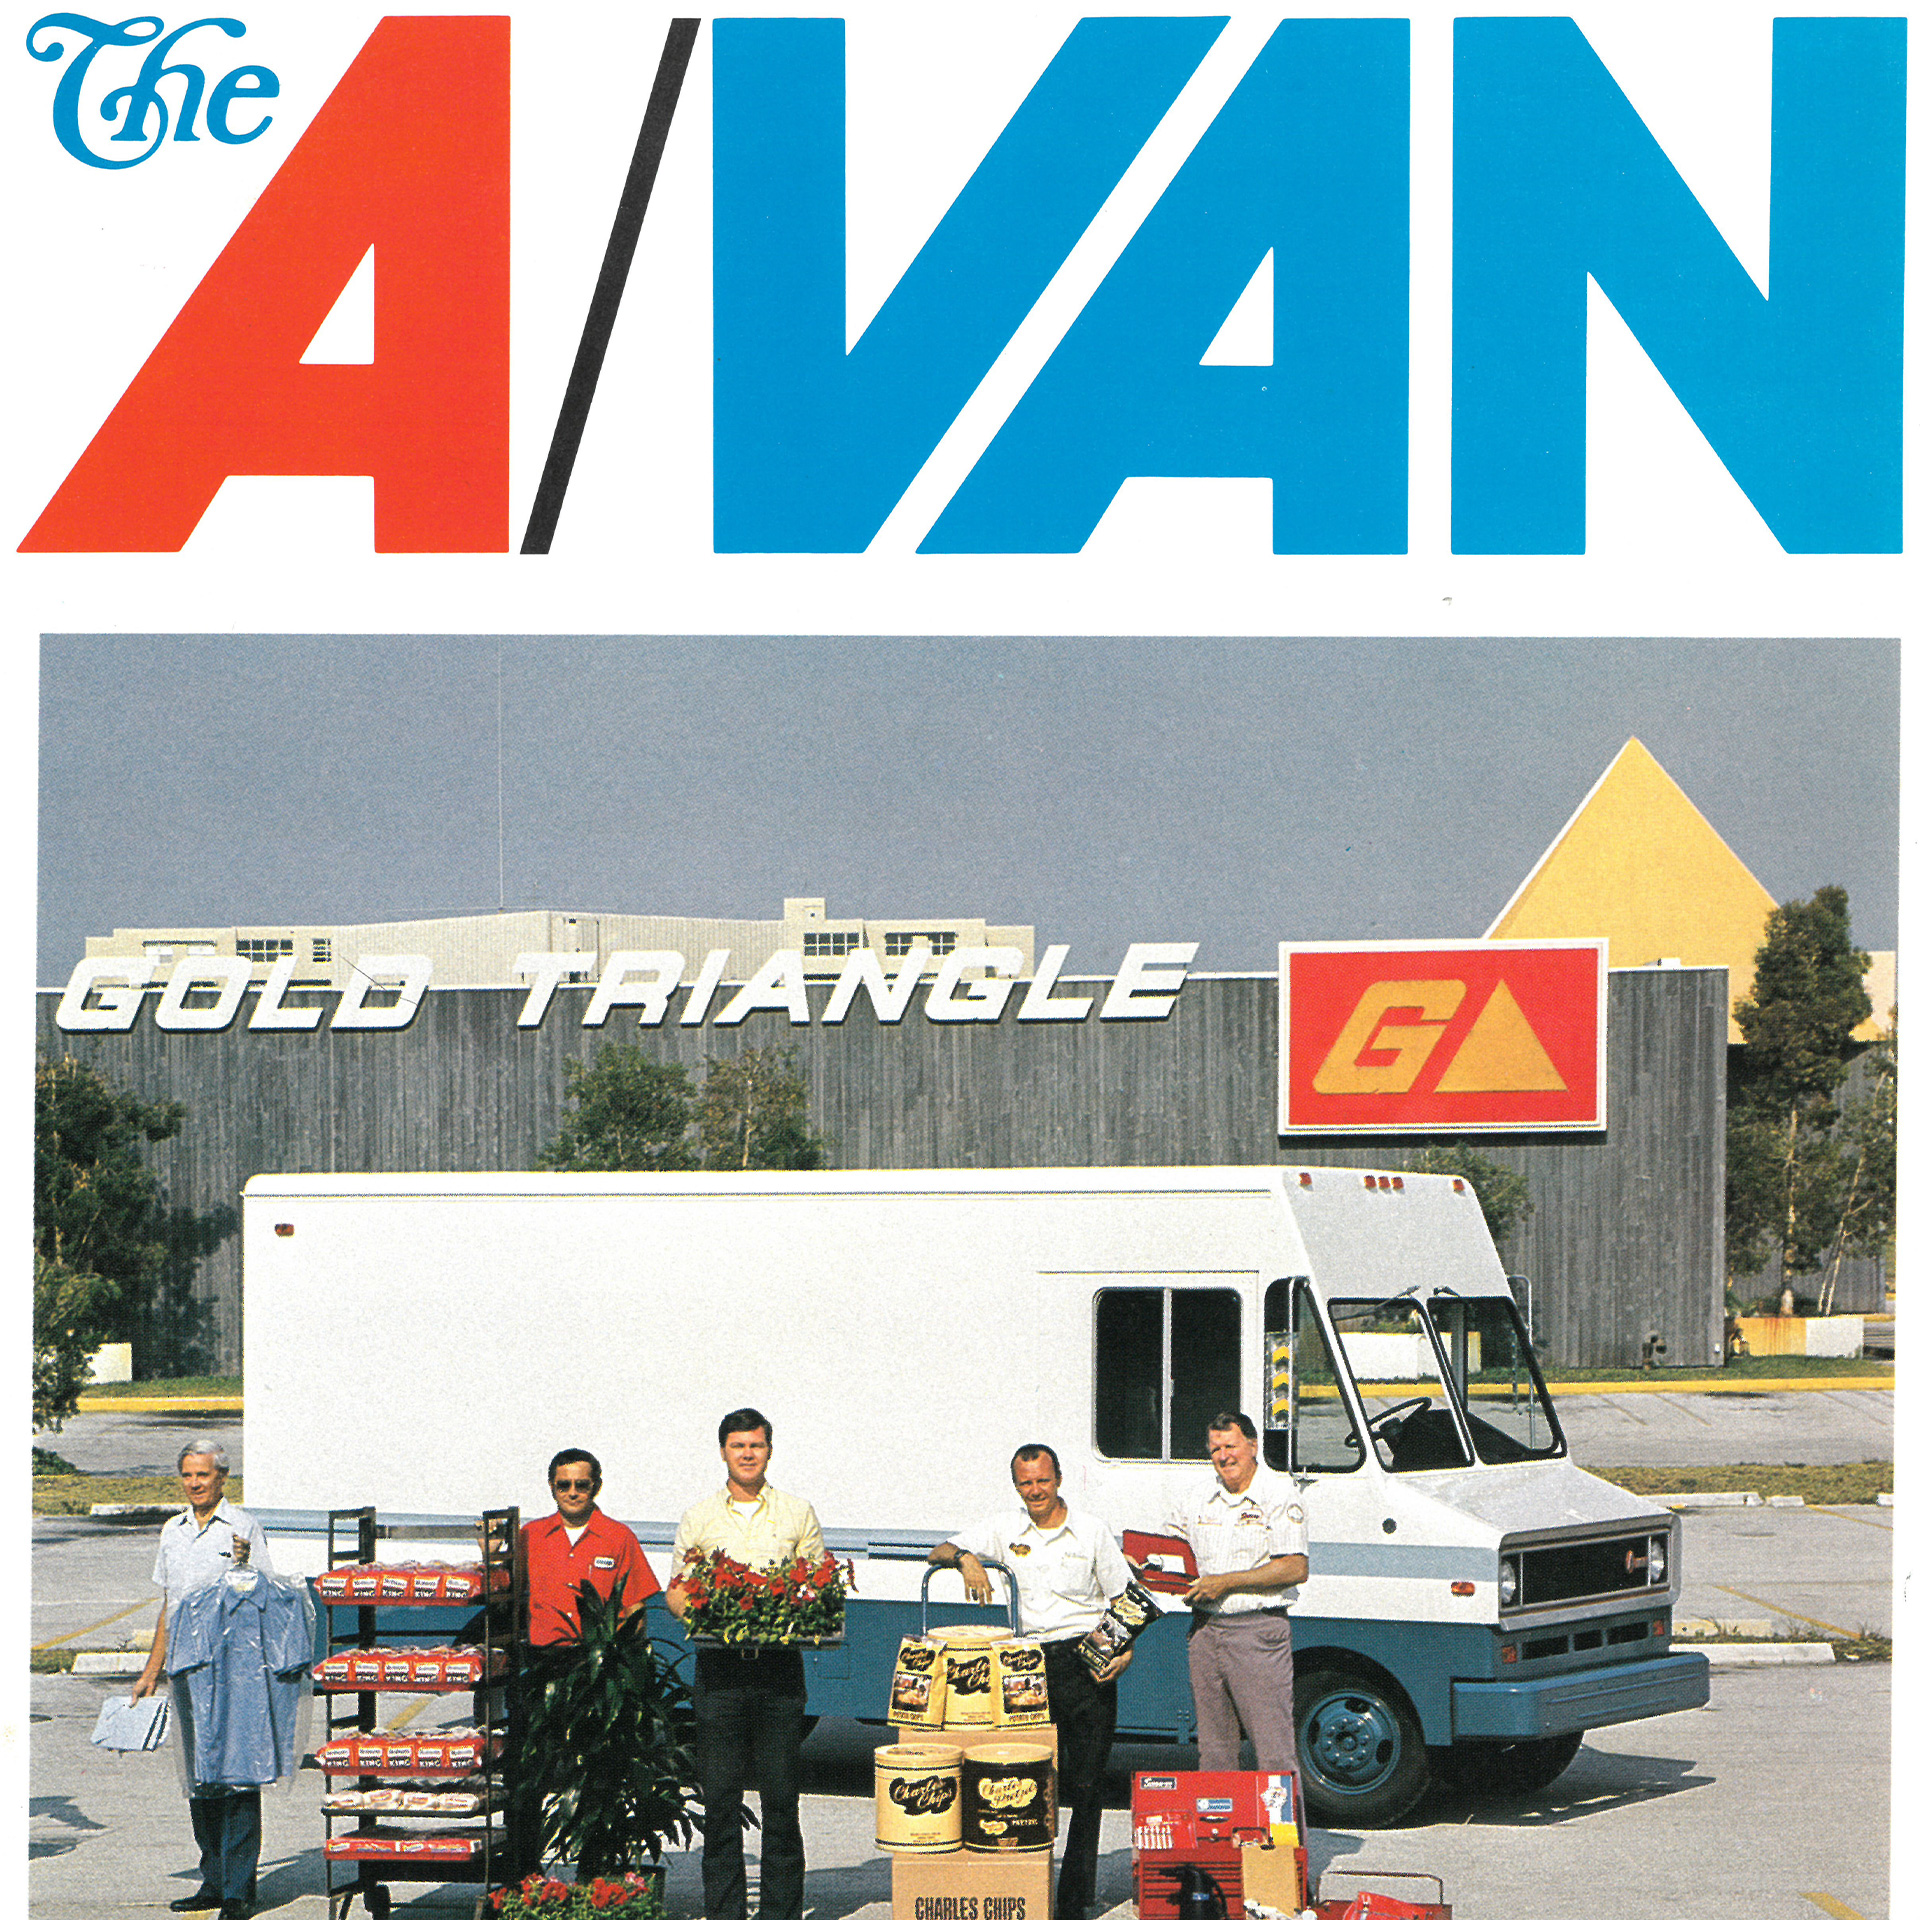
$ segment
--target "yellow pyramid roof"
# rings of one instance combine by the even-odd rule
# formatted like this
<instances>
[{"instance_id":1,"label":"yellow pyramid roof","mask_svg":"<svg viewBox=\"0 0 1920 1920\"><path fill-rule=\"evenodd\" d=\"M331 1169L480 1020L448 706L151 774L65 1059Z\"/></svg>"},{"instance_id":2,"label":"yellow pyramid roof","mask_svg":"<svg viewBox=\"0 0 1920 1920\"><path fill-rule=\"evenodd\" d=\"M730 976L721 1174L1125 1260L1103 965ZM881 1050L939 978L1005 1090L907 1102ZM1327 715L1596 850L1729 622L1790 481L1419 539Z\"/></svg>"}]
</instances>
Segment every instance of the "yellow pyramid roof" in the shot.
<instances>
[{"instance_id":1,"label":"yellow pyramid roof","mask_svg":"<svg viewBox=\"0 0 1920 1920\"><path fill-rule=\"evenodd\" d=\"M1729 1040L1741 1039L1730 1009L1752 987L1754 960L1775 902L1638 738L1631 737L1489 929L1486 937L1500 939L1607 938L1612 968L1647 966L1671 958L1686 966L1725 966L1729 973Z\"/></svg>"}]
</instances>

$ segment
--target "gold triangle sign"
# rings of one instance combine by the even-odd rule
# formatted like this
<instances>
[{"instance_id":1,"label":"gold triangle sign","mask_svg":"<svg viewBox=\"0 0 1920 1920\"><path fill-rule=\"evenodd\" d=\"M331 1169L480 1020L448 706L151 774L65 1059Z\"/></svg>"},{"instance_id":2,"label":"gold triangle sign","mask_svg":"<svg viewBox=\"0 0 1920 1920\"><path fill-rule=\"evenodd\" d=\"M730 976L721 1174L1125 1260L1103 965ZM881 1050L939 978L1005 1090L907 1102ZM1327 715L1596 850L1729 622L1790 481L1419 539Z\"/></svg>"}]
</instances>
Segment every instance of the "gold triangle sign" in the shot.
<instances>
[{"instance_id":1,"label":"gold triangle sign","mask_svg":"<svg viewBox=\"0 0 1920 1920\"><path fill-rule=\"evenodd\" d=\"M1443 1093L1565 1091L1566 1085L1505 982L1500 981L1434 1090Z\"/></svg>"}]
</instances>

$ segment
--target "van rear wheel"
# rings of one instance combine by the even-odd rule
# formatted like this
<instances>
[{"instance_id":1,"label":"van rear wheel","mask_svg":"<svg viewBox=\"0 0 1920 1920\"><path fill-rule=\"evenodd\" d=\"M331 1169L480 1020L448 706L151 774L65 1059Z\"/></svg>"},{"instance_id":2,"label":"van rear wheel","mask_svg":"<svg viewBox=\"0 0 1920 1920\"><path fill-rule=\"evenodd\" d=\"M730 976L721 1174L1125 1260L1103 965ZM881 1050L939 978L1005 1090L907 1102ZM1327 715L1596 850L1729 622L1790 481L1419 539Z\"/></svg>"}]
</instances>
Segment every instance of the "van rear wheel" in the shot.
<instances>
[{"instance_id":1,"label":"van rear wheel","mask_svg":"<svg viewBox=\"0 0 1920 1920\"><path fill-rule=\"evenodd\" d=\"M1466 1793L1498 1797L1520 1797L1539 1792L1560 1776L1573 1760L1582 1743L1583 1734L1577 1731L1556 1736L1515 1741L1464 1743L1433 1751L1433 1767L1448 1784Z\"/></svg>"},{"instance_id":2,"label":"van rear wheel","mask_svg":"<svg viewBox=\"0 0 1920 1920\"><path fill-rule=\"evenodd\" d=\"M1367 1827L1387 1826L1412 1811L1430 1784L1427 1753L1416 1713L1395 1685L1355 1668L1320 1668L1300 1676L1296 1684L1296 1726L1307 1808L1316 1825Z\"/></svg>"}]
</instances>

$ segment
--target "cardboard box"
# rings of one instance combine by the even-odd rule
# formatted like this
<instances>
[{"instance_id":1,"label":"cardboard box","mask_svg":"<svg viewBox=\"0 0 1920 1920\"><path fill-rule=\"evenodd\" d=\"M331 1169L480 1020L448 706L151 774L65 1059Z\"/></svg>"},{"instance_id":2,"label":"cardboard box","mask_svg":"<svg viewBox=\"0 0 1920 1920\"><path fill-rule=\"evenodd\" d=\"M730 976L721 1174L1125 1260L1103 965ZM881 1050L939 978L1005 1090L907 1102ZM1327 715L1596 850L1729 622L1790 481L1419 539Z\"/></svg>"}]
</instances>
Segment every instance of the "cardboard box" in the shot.
<instances>
[{"instance_id":1,"label":"cardboard box","mask_svg":"<svg viewBox=\"0 0 1920 1920\"><path fill-rule=\"evenodd\" d=\"M1297 1915L1307 1904L1307 1858L1305 1848L1292 1845L1245 1846L1240 1854L1243 1904L1248 1911L1256 1908L1283 1915Z\"/></svg>"},{"instance_id":2,"label":"cardboard box","mask_svg":"<svg viewBox=\"0 0 1920 1920\"><path fill-rule=\"evenodd\" d=\"M983 1854L963 1852L921 1856L896 1856L893 1861L892 1920L1051 1920L1053 1857L1051 1849L1024 1853Z\"/></svg>"}]
</instances>

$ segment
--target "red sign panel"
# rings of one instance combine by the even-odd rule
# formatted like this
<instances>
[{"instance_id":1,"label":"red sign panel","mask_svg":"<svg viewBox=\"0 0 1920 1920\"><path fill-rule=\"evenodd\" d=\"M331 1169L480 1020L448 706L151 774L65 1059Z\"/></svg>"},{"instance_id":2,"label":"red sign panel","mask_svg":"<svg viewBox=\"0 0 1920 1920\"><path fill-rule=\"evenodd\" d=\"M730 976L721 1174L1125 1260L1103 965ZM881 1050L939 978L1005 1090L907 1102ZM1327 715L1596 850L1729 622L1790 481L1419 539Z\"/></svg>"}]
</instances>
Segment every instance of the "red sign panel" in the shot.
<instances>
[{"instance_id":1,"label":"red sign panel","mask_svg":"<svg viewBox=\"0 0 1920 1920\"><path fill-rule=\"evenodd\" d=\"M1469 942L1446 945L1283 946L1280 951L1281 1004L1279 1124L1280 1133L1427 1132L1600 1129L1605 1126L1606 942Z\"/></svg>"}]
</instances>

